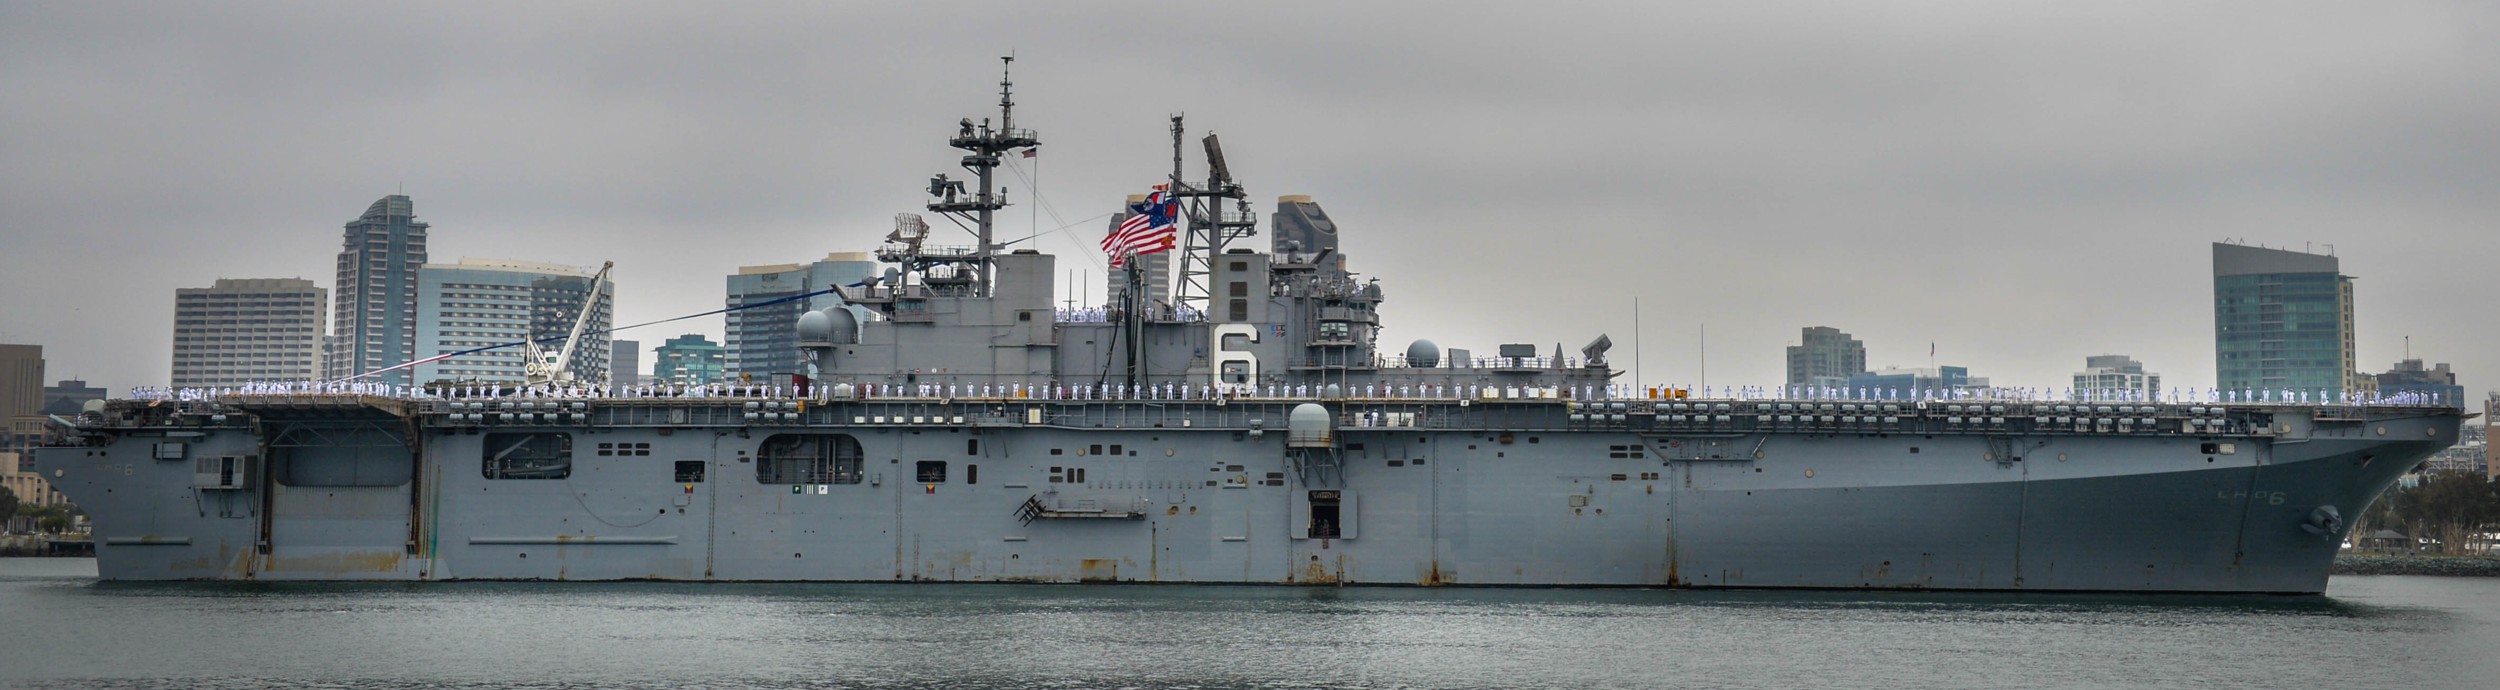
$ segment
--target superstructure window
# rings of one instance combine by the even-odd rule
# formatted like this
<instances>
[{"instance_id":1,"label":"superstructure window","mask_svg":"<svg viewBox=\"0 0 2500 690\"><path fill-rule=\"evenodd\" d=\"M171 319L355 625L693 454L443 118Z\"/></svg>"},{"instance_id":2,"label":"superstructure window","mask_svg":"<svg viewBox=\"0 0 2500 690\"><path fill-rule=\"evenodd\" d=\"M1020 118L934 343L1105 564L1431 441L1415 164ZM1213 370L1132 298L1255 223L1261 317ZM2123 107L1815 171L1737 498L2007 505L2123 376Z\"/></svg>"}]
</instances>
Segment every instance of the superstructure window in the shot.
<instances>
[{"instance_id":1,"label":"superstructure window","mask_svg":"<svg viewBox=\"0 0 2500 690\"><path fill-rule=\"evenodd\" d=\"M767 438L758 450L757 481L763 484L856 484L862 480L862 449L856 438L842 434L777 434Z\"/></svg>"},{"instance_id":2,"label":"superstructure window","mask_svg":"<svg viewBox=\"0 0 2500 690\"><path fill-rule=\"evenodd\" d=\"M569 477L573 450L571 435L563 433L494 433L483 436L483 474L488 479L563 479Z\"/></svg>"}]
</instances>

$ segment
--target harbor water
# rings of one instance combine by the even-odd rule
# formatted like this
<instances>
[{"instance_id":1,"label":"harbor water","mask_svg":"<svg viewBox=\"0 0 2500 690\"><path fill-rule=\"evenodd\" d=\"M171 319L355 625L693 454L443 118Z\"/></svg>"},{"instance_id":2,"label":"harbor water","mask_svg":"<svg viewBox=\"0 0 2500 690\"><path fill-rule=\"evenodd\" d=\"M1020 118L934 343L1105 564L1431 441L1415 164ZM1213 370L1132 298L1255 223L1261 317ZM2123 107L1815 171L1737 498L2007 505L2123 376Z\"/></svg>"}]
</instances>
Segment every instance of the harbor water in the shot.
<instances>
[{"instance_id":1,"label":"harbor water","mask_svg":"<svg viewBox=\"0 0 2500 690\"><path fill-rule=\"evenodd\" d=\"M98 583L89 559L0 559L0 686L396 688L400 687L1123 688L1465 687L1470 688L2143 687L2489 688L2500 675L2500 578L2336 577L2324 597L1833 592L902 584L468 583L375 584Z\"/></svg>"}]
</instances>

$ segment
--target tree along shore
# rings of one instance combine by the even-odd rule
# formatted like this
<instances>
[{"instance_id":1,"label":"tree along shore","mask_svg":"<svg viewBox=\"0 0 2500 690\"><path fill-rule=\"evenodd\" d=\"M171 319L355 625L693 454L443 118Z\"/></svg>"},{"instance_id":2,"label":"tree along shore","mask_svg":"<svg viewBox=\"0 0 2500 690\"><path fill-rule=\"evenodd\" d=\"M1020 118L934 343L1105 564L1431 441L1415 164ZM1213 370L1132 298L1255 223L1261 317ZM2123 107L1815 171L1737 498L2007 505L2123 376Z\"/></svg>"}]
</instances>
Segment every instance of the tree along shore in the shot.
<instances>
[{"instance_id":1,"label":"tree along shore","mask_svg":"<svg viewBox=\"0 0 2500 690\"><path fill-rule=\"evenodd\" d=\"M2500 556L2479 555L2473 556L2390 555L2345 554L2337 556L2331 573L2339 575L2406 575L2484 577L2500 577Z\"/></svg>"}]
</instances>

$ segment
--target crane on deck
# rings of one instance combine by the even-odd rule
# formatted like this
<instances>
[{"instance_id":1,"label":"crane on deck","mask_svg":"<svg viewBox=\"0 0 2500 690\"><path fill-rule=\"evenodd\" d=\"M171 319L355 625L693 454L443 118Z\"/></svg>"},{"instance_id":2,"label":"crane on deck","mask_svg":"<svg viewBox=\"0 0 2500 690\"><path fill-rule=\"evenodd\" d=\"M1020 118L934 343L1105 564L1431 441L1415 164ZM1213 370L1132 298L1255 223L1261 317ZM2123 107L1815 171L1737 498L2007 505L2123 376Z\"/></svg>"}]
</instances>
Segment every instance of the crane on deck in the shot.
<instances>
[{"instance_id":1,"label":"crane on deck","mask_svg":"<svg viewBox=\"0 0 2500 690\"><path fill-rule=\"evenodd\" d=\"M613 266L613 261L607 261L594 276L583 303L579 309L575 321L561 349L550 359L538 343L537 337L525 339L524 381L526 385L539 385L573 383L576 379L570 367L576 348L582 339L592 313L595 309L602 289L606 284Z\"/></svg>"}]
</instances>

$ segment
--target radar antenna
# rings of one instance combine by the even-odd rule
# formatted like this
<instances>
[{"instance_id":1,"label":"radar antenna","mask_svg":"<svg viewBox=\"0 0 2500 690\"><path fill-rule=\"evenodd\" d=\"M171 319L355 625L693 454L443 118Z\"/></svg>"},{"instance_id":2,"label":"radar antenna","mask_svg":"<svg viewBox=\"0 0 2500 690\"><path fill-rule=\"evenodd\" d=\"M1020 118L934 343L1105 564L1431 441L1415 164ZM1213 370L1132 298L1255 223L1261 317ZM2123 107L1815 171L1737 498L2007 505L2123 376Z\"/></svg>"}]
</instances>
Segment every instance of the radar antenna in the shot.
<instances>
[{"instance_id":1,"label":"radar antenna","mask_svg":"<svg viewBox=\"0 0 2500 690\"><path fill-rule=\"evenodd\" d=\"M1205 314L1210 307L1210 286L1212 266L1230 241L1256 235L1255 215L1251 212L1245 189L1233 179L1216 135L1210 133L1201 141L1209 170L1207 180L1201 185L1194 185L1182 179L1183 115L1174 115L1171 119L1173 146L1172 194L1175 200L1186 200L1187 227L1183 244L1175 302ZM1225 211L1223 201L1229 199L1235 202L1237 210Z\"/></svg>"},{"instance_id":2,"label":"radar antenna","mask_svg":"<svg viewBox=\"0 0 2500 690\"><path fill-rule=\"evenodd\" d=\"M996 249L993 237L994 213L1008 205L1004 188L994 184L994 170L1001 165L1002 155L1010 151L1035 146L1039 143L1036 132L1014 128L1011 69L1014 56L1002 56L999 113L995 128L987 117L976 124L969 118L960 119L958 132L949 140L949 146L967 151L960 164L973 174L977 189L966 191L962 182L952 181L941 175L932 179L927 209L963 224L976 236L977 245L951 263L961 263L960 272L971 285L976 295L988 295L993 282L991 259Z\"/></svg>"}]
</instances>

